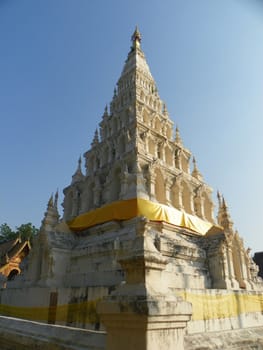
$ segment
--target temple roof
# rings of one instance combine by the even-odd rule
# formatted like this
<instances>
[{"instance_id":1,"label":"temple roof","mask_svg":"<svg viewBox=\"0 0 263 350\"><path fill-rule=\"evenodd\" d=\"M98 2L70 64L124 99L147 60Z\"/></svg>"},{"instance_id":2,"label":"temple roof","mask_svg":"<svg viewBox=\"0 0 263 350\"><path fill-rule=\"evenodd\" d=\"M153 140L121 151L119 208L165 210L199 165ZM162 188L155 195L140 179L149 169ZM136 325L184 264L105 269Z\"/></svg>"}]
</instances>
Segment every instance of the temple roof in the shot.
<instances>
[{"instance_id":1,"label":"temple roof","mask_svg":"<svg viewBox=\"0 0 263 350\"><path fill-rule=\"evenodd\" d=\"M7 265L10 259L12 259L18 255L22 252L25 251L26 256L29 252L31 248L30 242L27 240L23 241L22 242L20 238L16 238L16 239L5 242L0 244L0 271Z\"/></svg>"}]
</instances>

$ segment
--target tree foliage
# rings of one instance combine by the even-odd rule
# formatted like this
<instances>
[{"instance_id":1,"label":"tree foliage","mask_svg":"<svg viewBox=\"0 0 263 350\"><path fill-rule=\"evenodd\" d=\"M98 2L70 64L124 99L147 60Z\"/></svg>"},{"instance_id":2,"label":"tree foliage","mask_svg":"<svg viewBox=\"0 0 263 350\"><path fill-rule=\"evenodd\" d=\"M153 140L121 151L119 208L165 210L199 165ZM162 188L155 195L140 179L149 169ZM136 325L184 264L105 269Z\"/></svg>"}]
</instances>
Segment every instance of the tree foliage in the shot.
<instances>
[{"instance_id":1,"label":"tree foliage","mask_svg":"<svg viewBox=\"0 0 263 350\"><path fill-rule=\"evenodd\" d=\"M0 243L15 239L19 237L23 240L28 240L32 241L33 237L37 234L39 230L31 223L29 223L23 224L13 230L10 227L7 223L3 223L5 224L0 225Z\"/></svg>"}]
</instances>

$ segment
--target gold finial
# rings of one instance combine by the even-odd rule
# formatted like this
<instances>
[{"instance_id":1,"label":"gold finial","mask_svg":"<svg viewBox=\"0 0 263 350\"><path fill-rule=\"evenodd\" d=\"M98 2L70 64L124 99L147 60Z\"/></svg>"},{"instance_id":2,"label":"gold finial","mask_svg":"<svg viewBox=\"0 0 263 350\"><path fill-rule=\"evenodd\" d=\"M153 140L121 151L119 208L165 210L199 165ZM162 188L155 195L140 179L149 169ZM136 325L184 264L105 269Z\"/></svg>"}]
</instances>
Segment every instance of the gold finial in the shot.
<instances>
[{"instance_id":1,"label":"gold finial","mask_svg":"<svg viewBox=\"0 0 263 350\"><path fill-rule=\"evenodd\" d=\"M140 48L141 36L140 32L137 25L136 26L135 30L131 38L133 44L133 48Z\"/></svg>"}]
</instances>

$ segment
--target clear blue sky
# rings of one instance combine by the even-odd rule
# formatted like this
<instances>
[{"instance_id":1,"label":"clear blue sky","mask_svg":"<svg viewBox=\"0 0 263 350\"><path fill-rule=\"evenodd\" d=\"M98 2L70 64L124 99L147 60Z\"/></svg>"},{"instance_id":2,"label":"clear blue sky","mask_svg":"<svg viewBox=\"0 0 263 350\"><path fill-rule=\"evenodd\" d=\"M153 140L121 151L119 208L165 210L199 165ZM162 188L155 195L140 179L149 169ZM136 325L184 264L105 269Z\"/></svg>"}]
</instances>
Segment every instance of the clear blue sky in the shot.
<instances>
[{"instance_id":1,"label":"clear blue sky","mask_svg":"<svg viewBox=\"0 0 263 350\"><path fill-rule=\"evenodd\" d=\"M130 37L137 23L143 36L142 46L157 84L161 98L165 101L171 118L179 126L184 143L195 155L200 169L207 183L224 194L236 227L245 241L254 251L263 250L263 89L263 1L251 0L163 0L103 0L94 1L82 0L0 0L0 108L1 122L0 223L6 222L13 227L28 222L40 226L49 196L59 188L61 203L63 199L62 191L70 182L77 165L77 158L89 148L96 128L101 119L105 104L110 102L115 84L119 77L130 46Z\"/></svg>"}]
</instances>

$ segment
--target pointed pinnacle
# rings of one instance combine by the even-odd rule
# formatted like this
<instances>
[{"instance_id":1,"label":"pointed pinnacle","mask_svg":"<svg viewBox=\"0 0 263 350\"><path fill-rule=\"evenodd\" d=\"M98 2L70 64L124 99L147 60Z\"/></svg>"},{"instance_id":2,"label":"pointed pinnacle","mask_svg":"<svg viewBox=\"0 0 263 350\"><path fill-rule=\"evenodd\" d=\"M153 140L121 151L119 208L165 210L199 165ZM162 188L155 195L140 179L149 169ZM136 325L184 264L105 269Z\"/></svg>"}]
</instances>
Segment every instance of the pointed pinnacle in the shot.
<instances>
[{"instance_id":1,"label":"pointed pinnacle","mask_svg":"<svg viewBox=\"0 0 263 350\"><path fill-rule=\"evenodd\" d=\"M96 129L94 135L93 142L92 140L92 145L98 144L99 142L98 129Z\"/></svg>"},{"instance_id":2,"label":"pointed pinnacle","mask_svg":"<svg viewBox=\"0 0 263 350\"><path fill-rule=\"evenodd\" d=\"M227 209L228 207L226 202L224 196L222 196L222 205L224 209Z\"/></svg>"},{"instance_id":3,"label":"pointed pinnacle","mask_svg":"<svg viewBox=\"0 0 263 350\"><path fill-rule=\"evenodd\" d=\"M202 181L203 179L202 175L199 170L197 166L197 163L195 157L193 157L193 165L194 167L192 172L192 176Z\"/></svg>"},{"instance_id":4,"label":"pointed pinnacle","mask_svg":"<svg viewBox=\"0 0 263 350\"><path fill-rule=\"evenodd\" d=\"M108 105L106 104L104 111L104 116L107 116L108 114Z\"/></svg>"},{"instance_id":5,"label":"pointed pinnacle","mask_svg":"<svg viewBox=\"0 0 263 350\"><path fill-rule=\"evenodd\" d=\"M53 193L52 193L48 202L48 206L47 204L48 207L53 207L54 203L53 205Z\"/></svg>"},{"instance_id":6,"label":"pointed pinnacle","mask_svg":"<svg viewBox=\"0 0 263 350\"><path fill-rule=\"evenodd\" d=\"M131 40L133 44L133 48L140 48L141 36L140 32L137 25L136 26L135 30L131 38Z\"/></svg>"},{"instance_id":7,"label":"pointed pinnacle","mask_svg":"<svg viewBox=\"0 0 263 350\"><path fill-rule=\"evenodd\" d=\"M175 142L179 144L182 144L182 140L180 134L178 126L176 124L176 129Z\"/></svg>"},{"instance_id":8,"label":"pointed pinnacle","mask_svg":"<svg viewBox=\"0 0 263 350\"><path fill-rule=\"evenodd\" d=\"M54 206L57 210L58 199L58 188L55 194Z\"/></svg>"},{"instance_id":9,"label":"pointed pinnacle","mask_svg":"<svg viewBox=\"0 0 263 350\"><path fill-rule=\"evenodd\" d=\"M222 204L221 199L221 195L219 191L217 189L217 196L219 208L220 208Z\"/></svg>"},{"instance_id":10,"label":"pointed pinnacle","mask_svg":"<svg viewBox=\"0 0 263 350\"><path fill-rule=\"evenodd\" d=\"M81 169L81 162L82 164L81 154L78 161L78 168Z\"/></svg>"}]
</instances>

